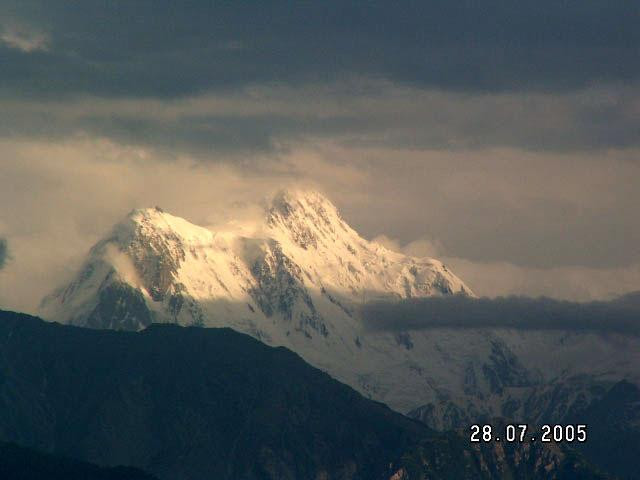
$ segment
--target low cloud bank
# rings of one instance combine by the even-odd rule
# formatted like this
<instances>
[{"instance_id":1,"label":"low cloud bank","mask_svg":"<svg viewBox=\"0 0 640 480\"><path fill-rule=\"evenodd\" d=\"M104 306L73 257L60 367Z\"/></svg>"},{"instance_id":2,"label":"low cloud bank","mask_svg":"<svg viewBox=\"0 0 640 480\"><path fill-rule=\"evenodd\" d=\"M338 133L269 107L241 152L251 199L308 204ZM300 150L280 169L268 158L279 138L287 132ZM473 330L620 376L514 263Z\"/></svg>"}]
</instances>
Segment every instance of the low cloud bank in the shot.
<instances>
[{"instance_id":1,"label":"low cloud bank","mask_svg":"<svg viewBox=\"0 0 640 480\"><path fill-rule=\"evenodd\" d=\"M459 295L443 297L404 300L397 302L374 302L362 306L362 313L366 326L372 331L391 331L420 330L432 328L503 328L525 330L551 330L588 331L600 333L618 333L634 335L640 335L640 291L625 295L609 302L599 301L582 303L556 300L544 297L536 298L515 296L477 299Z\"/></svg>"}]
</instances>

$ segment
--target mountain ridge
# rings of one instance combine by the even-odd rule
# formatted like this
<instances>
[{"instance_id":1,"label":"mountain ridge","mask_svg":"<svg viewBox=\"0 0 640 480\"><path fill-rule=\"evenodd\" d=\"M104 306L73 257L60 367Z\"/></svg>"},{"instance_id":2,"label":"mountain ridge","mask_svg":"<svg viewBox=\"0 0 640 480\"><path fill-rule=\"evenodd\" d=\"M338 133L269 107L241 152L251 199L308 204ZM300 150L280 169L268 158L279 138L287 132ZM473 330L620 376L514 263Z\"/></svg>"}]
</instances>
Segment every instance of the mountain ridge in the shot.
<instances>
[{"instance_id":1,"label":"mountain ridge","mask_svg":"<svg viewBox=\"0 0 640 480\"><path fill-rule=\"evenodd\" d=\"M98 330L48 323L27 315L0 311L0 372L0 441L10 441L59 456L71 457L103 466L128 465L147 470L162 480L197 480L204 478L259 480L317 479L334 480L397 480L444 479L533 480L605 478L563 447L542 449L542 445L474 448L465 438L453 433L441 434L365 397L303 361L299 355L283 347L274 348L231 329L155 325L140 332Z\"/></svg>"},{"instance_id":2,"label":"mountain ridge","mask_svg":"<svg viewBox=\"0 0 640 480\"><path fill-rule=\"evenodd\" d=\"M14 444L0 441L0 473L5 480L157 480L157 478L139 470L128 467L99 467L93 464L55 455L44 453Z\"/></svg>"}]
</instances>

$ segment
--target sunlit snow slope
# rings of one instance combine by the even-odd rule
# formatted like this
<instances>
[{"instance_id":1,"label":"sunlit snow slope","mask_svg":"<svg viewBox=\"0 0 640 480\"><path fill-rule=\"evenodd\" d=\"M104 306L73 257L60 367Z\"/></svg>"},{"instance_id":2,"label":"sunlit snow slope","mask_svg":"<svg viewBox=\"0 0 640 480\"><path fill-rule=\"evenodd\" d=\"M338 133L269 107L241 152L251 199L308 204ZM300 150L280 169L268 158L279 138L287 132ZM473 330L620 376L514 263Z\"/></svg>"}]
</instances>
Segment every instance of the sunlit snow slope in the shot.
<instances>
[{"instance_id":1,"label":"sunlit snow slope","mask_svg":"<svg viewBox=\"0 0 640 480\"><path fill-rule=\"evenodd\" d=\"M509 346L521 342L508 332L436 330L422 332L376 333L365 330L357 312L361 303L382 298L403 298L474 293L440 261L429 258L412 258L366 240L346 224L330 201L314 191L283 191L271 198L260 221L213 229L200 227L155 208L133 211L93 248L75 280L42 301L43 318L94 328L139 330L156 321L212 327L229 327L251 335L271 345L287 346L308 361L373 398L404 412L428 404L423 416L432 426L447 427L477 412L488 415L500 415L506 402L520 402L532 386L540 385L541 374L524 366ZM553 377L567 372L552 366L544 374ZM536 339L543 351L547 341ZM582 366L571 371L580 374Z\"/></svg>"}]
</instances>

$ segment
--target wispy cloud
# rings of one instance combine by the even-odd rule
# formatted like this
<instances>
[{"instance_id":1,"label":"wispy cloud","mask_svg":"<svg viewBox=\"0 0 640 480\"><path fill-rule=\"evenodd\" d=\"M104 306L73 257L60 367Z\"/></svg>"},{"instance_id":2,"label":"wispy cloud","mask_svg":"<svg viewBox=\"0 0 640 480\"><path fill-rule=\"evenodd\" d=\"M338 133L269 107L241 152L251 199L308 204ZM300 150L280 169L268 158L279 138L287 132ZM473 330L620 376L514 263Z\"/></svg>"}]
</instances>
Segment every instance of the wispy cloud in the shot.
<instances>
[{"instance_id":1,"label":"wispy cloud","mask_svg":"<svg viewBox=\"0 0 640 480\"><path fill-rule=\"evenodd\" d=\"M48 49L49 41L49 37L44 33L26 27L10 26L0 26L0 41L10 48L16 49L26 53L30 53L36 51L45 51Z\"/></svg>"}]
</instances>

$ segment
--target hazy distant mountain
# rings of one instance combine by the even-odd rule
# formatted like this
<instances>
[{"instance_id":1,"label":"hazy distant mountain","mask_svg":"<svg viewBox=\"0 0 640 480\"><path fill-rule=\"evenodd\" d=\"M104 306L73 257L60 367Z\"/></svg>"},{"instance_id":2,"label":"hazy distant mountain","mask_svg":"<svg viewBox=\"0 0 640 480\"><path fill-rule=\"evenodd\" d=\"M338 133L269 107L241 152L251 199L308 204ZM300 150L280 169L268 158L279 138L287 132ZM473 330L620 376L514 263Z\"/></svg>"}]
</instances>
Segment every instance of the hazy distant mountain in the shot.
<instances>
[{"instance_id":1,"label":"hazy distant mountain","mask_svg":"<svg viewBox=\"0 0 640 480\"><path fill-rule=\"evenodd\" d=\"M234 330L154 326L140 333L84 329L43 322L30 316L0 311L0 439L105 466L131 465L153 473L162 479L278 480L321 479L404 480L435 479L603 479L564 446L469 445L468 439L454 434L439 434L363 396L309 365L292 352L282 348L272 348Z\"/></svg>"},{"instance_id":2,"label":"hazy distant mountain","mask_svg":"<svg viewBox=\"0 0 640 480\"><path fill-rule=\"evenodd\" d=\"M209 229L197 226L155 208L133 211L93 248L75 280L42 301L43 318L94 328L138 330L154 322L233 328L274 346L287 346L306 360L373 399L381 401L404 413L422 407L421 419L437 429L454 428L495 416L512 416L527 422L540 417L544 401L534 410L529 399L533 394L543 398L550 385L561 384L574 377L589 377L587 388L565 393L573 398L588 393L595 382L605 388L625 377L636 381L640 374L640 339L584 333L489 330L434 329L421 331L375 332L366 328L358 312L363 301L458 294L473 296L473 292L442 263L432 258L415 258L396 253L363 238L345 223L332 203L317 192L287 191L278 193L265 207L259 218Z\"/></svg>"}]
</instances>

